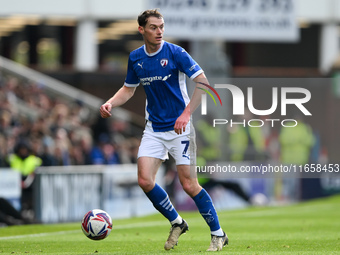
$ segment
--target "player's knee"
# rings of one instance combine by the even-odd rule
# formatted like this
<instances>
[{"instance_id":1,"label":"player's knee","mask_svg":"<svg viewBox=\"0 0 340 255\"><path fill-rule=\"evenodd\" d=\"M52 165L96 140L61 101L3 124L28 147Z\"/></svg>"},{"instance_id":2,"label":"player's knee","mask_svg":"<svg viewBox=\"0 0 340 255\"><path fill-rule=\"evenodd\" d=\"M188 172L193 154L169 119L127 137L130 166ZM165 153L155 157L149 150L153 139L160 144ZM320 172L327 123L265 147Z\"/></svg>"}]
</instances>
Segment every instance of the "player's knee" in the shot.
<instances>
[{"instance_id":1,"label":"player's knee","mask_svg":"<svg viewBox=\"0 0 340 255\"><path fill-rule=\"evenodd\" d=\"M145 178L139 177L138 179L138 183L140 187L141 187L144 192L148 192L152 190L155 184L152 180L152 179Z\"/></svg>"},{"instance_id":2,"label":"player's knee","mask_svg":"<svg viewBox=\"0 0 340 255\"><path fill-rule=\"evenodd\" d=\"M184 181L182 184L183 189L189 196L193 197L197 195L201 189L198 183L197 182L189 181Z\"/></svg>"}]
</instances>

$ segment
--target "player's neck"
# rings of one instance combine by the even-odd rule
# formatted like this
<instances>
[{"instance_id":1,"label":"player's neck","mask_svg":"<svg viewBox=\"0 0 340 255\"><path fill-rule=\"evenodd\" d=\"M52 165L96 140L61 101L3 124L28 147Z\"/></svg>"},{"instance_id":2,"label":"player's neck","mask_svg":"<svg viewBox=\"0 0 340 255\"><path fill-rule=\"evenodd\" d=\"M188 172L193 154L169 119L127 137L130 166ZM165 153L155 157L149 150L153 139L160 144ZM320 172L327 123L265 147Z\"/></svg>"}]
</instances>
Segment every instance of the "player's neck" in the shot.
<instances>
[{"instance_id":1,"label":"player's neck","mask_svg":"<svg viewBox=\"0 0 340 255\"><path fill-rule=\"evenodd\" d=\"M149 52L149 54L157 52L160 48L161 46L161 44L155 44L145 43L145 48L148 54Z\"/></svg>"}]
</instances>

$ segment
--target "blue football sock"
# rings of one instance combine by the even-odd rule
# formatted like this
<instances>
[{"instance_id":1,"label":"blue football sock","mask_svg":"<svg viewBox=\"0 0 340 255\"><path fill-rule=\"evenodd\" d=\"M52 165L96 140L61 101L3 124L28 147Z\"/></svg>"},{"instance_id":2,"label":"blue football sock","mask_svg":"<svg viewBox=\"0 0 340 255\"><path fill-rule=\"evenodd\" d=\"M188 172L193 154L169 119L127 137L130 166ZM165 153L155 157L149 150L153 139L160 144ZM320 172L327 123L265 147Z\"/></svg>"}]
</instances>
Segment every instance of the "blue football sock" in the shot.
<instances>
[{"instance_id":1,"label":"blue football sock","mask_svg":"<svg viewBox=\"0 0 340 255\"><path fill-rule=\"evenodd\" d=\"M205 220L209 226L211 231L216 231L220 229L220 226L217 214L211 198L204 188L192 199L194 200L199 211L202 216Z\"/></svg>"},{"instance_id":2,"label":"blue football sock","mask_svg":"<svg viewBox=\"0 0 340 255\"><path fill-rule=\"evenodd\" d=\"M178 216L178 214L171 202L168 195L163 188L162 188L157 184L155 184L155 186L150 192L146 193L145 193L156 209L161 213L171 222L175 220Z\"/></svg>"}]
</instances>

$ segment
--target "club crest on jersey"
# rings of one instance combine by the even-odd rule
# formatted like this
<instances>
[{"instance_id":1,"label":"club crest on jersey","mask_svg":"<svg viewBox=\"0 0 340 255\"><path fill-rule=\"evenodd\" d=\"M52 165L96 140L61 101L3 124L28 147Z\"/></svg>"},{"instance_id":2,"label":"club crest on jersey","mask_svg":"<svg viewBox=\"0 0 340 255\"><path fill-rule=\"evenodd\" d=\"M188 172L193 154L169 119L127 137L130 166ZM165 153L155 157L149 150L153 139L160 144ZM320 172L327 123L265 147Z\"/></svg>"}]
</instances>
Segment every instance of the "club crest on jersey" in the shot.
<instances>
[{"instance_id":1,"label":"club crest on jersey","mask_svg":"<svg viewBox=\"0 0 340 255\"><path fill-rule=\"evenodd\" d=\"M163 68L167 66L168 64L168 59L164 58L160 60L160 63Z\"/></svg>"}]
</instances>

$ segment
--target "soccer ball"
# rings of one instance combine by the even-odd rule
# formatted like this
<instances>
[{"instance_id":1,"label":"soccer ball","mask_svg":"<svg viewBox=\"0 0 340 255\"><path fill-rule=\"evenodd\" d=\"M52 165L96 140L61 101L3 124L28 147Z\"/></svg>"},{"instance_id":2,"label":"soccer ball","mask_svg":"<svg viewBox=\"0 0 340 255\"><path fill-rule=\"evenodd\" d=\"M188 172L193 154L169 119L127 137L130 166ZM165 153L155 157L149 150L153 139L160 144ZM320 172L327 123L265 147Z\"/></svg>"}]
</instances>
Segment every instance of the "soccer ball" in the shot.
<instances>
[{"instance_id":1,"label":"soccer ball","mask_svg":"<svg viewBox=\"0 0 340 255\"><path fill-rule=\"evenodd\" d=\"M81 227L83 232L89 239L94 240L101 240L107 237L110 233L112 229L112 220L108 213L102 210L98 209L94 209L85 214L82 220L82 222Z\"/></svg>"}]
</instances>

